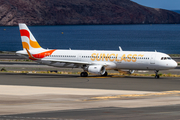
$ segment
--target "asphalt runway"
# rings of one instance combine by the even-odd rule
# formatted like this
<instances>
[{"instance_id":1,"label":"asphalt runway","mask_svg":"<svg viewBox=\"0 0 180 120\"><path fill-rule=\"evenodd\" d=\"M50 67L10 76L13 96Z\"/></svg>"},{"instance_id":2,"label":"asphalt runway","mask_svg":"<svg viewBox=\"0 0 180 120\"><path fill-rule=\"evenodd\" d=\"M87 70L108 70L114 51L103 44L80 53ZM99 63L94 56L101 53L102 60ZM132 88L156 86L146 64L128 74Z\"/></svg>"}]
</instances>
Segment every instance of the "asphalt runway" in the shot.
<instances>
[{"instance_id":1,"label":"asphalt runway","mask_svg":"<svg viewBox=\"0 0 180 120\"><path fill-rule=\"evenodd\" d=\"M41 95L33 96L33 100L32 99L32 95L30 100L28 99L30 96L26 95L23 97L22 95L18 96L12 93L12 94L8 99L8 95L1 95L0 104L1 108L1 112L6 109L8 112L14 108L16 112L17 111L33 105L43 109L50 106L45 106L48 104L54 104L55 110L50 110L48 107L46 111L38 111L33 112L33 110L30 112L18 114L8 113L0 115L0 120L39 120L41 119L48 120L105 120L124 119L129 120L140 119L144 119L148 120L152 119L165 120L180 120L180 103L177 101L180 101L180 93L170 96L155 96L135 98L128 97L109 100L90 100L86 102L78 101L83 97L79 95L77 96L71 95L65 96L59 95L61 96L54 95L49 93L48 95ZM155 79L152 77L139 77L129 76L125 77L119 76L115 76L101 77L91 76L86 78L82 78L77 75L66 75L44 74L20 74L4 73L0 73L0 85L4 86L6 85L13 89L12 86L22 87L23 86L28 89L27 85L34 88L31 88L38 92L35 87L43 87L43 89L49 88L63 88L68 89L73 88L85 90L85 89L96 90L113 90L136 91L160 92L167 91L180 91L180 78L173 78L163 77L159 79ZM62 110L61 109L62 106L68 107L72 106L72 109ZM82 98L87 100L90 96L86 95ZM75 101L71 101L70 98L75 98ZM74 105L78 106L78 108L74 109ZM154 103L155 100L157 102L151 106L150 104ZM39 96L43 98L40 102ZM18 90L21 94L24 91ZM92 107L86 108L89 104ZM52 99L57 101L48 101ZM124 103L129 105L125 105L123 108ZM7 91L11 91L8 88ZM83 105L85 108L81 108ZM16 107L19 106L18 110ZM164 103L160 105L159 103ZM135 107L130 107L135 105ZM35 103L31 102L36 101ZM63 98L63 102L61 99ZM146 104L145 106L142 104Z\"/></svg>"},{"instance_id":2,"label":"asphalt runway","mask_svg":"<svg viewBox=\"0 0 180 120\"><path fill-rule=\"evenodd\" d=\"M176 77L161 77L160 79L156 79L153 77L147 77L123 76L117 76L99 77L95 76L85 77L79 77L79 75L67 75L47 74L29 74L23 73L19 74L9 73L1 73L0 76L1 76L0 81L0 85L12 85L31 86L52 87L57 87L76 88L80 88L99 89L120 90L125 90L146 91L165 91L180 90L180 78Z\"/></svg>"},{"instance_id":3,"label":"asphalt runway","mask_svg":"<svg viewBox=\"0 0 180 120\"><path fill-rule=\"evenodd\" d=\"M0 115L0 119L4 120L6 119L11 120L15 119L32 120L44 119L47 120L179 120L180 118L180 105L175 105L177 106L167 106L155 107L135 108L120 108L112 107L106 108L82 109L78 110L60 111L55 111L39 113L26 114L20 115L3 116L1 117Z\"/></svg>"}]
</instances>

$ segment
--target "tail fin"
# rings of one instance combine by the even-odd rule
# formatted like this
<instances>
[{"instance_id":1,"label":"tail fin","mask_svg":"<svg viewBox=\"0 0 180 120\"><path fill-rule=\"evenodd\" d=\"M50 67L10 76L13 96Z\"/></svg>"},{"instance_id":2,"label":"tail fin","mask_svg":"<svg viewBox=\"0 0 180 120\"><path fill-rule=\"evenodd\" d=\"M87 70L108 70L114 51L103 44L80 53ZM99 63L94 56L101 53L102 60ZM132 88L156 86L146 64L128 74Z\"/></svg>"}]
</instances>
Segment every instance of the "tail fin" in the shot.
<instances>
[{"instance_id":1,"label":"tail fin","mask_svg":"<svg viewBox=\"0 0 180 120\"><path fill-rule=\"evenodd\" d=\"M27 24L21 23L19 23L19 26L21 37L23 49L33 50L38 49L43 49L41 47L32 34L26 25Z\"/></svg>"}]
</instances>

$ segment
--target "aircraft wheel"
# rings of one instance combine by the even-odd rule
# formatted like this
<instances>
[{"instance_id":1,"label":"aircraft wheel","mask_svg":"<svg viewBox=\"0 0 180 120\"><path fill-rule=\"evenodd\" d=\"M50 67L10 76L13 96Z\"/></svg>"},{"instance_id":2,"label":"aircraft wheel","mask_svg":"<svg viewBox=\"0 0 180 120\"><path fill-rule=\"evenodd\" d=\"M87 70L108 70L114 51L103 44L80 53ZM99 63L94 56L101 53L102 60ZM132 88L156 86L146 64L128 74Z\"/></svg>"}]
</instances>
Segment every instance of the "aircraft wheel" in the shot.
<instances>
[{"instance_id":1,"label":"aircraft wheel","mask_svg":"<svg viewBox=\"0 0 180 120\"><path fill-rule=\"evenodd\" d=\"M88 73L87 72L83 72L85 73L85 77L88 77Z\"/></svg>"},{"instance_id":2,"label":"aircraft wheel","mask_svg":"<svg viewBox=\"0 0 180 120\"><path fill-rule=\"evenodd\" d=\"M155 76L156 80L157 79L161 77L158 75Z\"/></svg>"},{"instance_id":3,"label":"aircraft wheel","mask_svg":"<svg viewBox=\"0 0 180 120\"><path fill-rule=\"evenodd\" d=\"M88 75L88 73L86 72L81 72L80 76L83 77L87 77Z\"/></svg>"}]
</instances>

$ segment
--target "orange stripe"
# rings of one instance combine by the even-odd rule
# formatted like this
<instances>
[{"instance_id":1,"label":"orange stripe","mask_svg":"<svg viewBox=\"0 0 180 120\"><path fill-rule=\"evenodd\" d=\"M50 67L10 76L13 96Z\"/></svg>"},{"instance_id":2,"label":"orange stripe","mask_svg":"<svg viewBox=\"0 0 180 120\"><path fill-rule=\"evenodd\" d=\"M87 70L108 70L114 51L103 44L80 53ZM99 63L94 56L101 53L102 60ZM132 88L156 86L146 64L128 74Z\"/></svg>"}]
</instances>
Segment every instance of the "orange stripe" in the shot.
<instances>
[{"instance_id":1,"label":"orange stripe","mask_svg":"<svg viewBox=\"0 0 180 120\"><path fill-rule=\"evenodd\" d=\"M34 58L33 58L30 53L27 49L26 47L26 50L29 56L29 59L34 60L38 60Z\"/></svg>"},{"instance_id":2,"label":"orange stripe","mask_svg":"<svg viewBox=\"0 0 180 120\"><path fill-rule=\"evenodd\" d=\"M24 42L22 42L23 48L27 48L29 51L29 47L28 43Z\"/></svg>"},{"instance_id":3,"label":"orange stripe","mask_svg":"<svg viewBox=\"0 0 180 120\"><path fill-rule=\"evenodd\" d=\"M30 46L34 48L41 48L41 47L38 43L37 41L33 41L30 39L29 38L30 44Z\"/></svg>"},{"instance_id":4,"label":"orange stripe","mask_svg":"<svg viewBox=\"0 0 180 120\"><path fill-rule=\"evenodd\" d=\"M37 54L35 54L31 55L35 58L37 58L41 59L52 54L56 49L55 49L53 50L52 50L44 52Z\"/></svg>"}]
</instances>

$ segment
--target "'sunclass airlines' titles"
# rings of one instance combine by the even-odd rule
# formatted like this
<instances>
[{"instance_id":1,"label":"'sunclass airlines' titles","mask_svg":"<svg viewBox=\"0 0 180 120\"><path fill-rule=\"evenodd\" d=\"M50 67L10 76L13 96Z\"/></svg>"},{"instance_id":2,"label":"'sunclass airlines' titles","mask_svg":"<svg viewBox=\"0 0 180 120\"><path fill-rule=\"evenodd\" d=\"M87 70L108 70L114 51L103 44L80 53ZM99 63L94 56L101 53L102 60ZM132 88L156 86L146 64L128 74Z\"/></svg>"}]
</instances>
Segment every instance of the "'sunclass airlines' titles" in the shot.
<instances>
[{"instance_id":1,"label":"'sunclass airlines' titles","mask_svg":"<svg viewBox=\"0 0 180 120\"><path fill-rule=\"evenodd\" d=\"M123 61L128 62L136 62L138 56L139 57L143 57L145 55L138 54L140 55L134 54L126 54L128 55L124 54L119 58L121 59L118 59L118 54L113 54L115 53L110 54L100 53L92 53L91 56L91 60L93 61L97 60L95 61L109 61L113 62L114 61L119 62Z\"/></svg>"}]
</instances>

